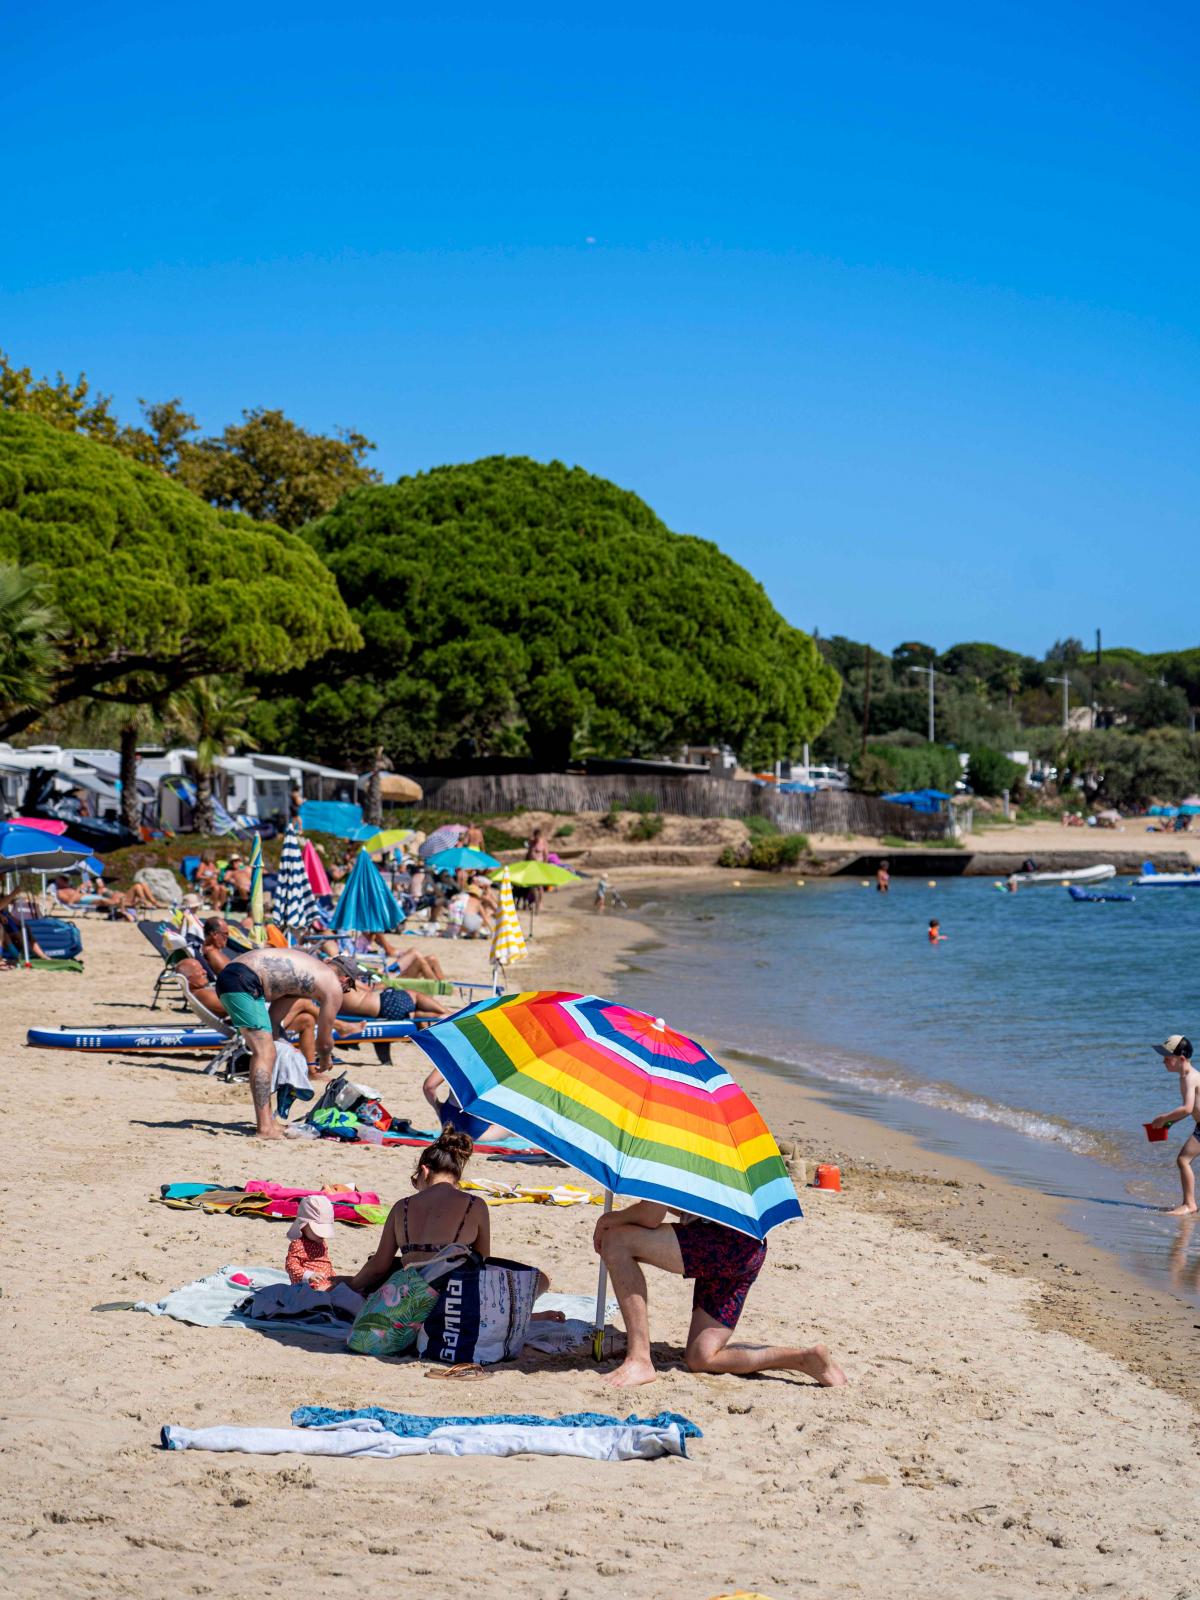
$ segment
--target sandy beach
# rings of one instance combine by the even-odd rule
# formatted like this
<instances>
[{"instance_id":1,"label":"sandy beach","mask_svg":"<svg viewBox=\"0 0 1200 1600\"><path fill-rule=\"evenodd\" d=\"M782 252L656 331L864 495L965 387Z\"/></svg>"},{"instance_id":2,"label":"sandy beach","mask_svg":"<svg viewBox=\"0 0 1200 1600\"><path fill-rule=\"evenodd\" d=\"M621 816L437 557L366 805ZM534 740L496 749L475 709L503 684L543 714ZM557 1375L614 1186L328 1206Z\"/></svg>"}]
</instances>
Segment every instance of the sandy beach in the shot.
<instances>
[{"instance_id":1,"label":"sandy beach","mask_svg":"<svg viewBox=\"0 0 1200 1600\"><path fill-rule=\"evenodd\" d=\"M10 1592L36 1596L237 1595L297 1587L335 1597L400 1582L435 1598L479 1588L542 1600L757 1590L768 1596L1072 1596L1101 1592L1139 1600L1194 1592L1194 1552L1177 1515L1196 1456L1198 1383L1188 1359L1196 1317L1183 1303L1146 1289L1057 1219L1054 1203L824 1104L795 1085L739 1064L733 1070L801 1159L839 1161L845 1193L803 1192L805 1220L778 1230L739 1331L747 1340L826 1341L848 1370L850 1387L830 1392L781 1374L753 1380L692 1376L678 1362L691 1293L680 1280L651 1277L651 1322L661 1377L653 1387L615 1397L588 1360L537 1357L499 1368L486 1384L431 1386L419 1362L373 1362L300 1337L291 1342L92 1307L158 1296L225 1264L281 1266L287 1243L283 1224L167 1210L150 1199L172 1179L359 1184L392 1201L408 1191L409 1153L322 1142L264 1148L249 1138L249 1094L203 1075L200 1060L37 1051L23 1045L28 1025L145 1020L157 962L133 927L87 920L85 973L3 973L0 1037L24 1093L5 1104L8 1258L0 1310L9 1375L4 1396L2 1571ZM335 1460L164 1453L156 1447L163 1423L283 1425L306 1402L432 1412L679 1411L704 1430L685 1460L600 1465L577 1460ZM584 894L551 902L520 984L619 992L621 957L647 933L631 919L591 917ZM494 1249L541 1266L563 1292L594 1292L593 1210L512 1206L493 1211ZM425 1056L405 1045L386 1068L361 1050L352 1074L376 1087L390 1110L420 1119ZM338 1270L354 1270L370 1251L374 1230L340 1228L331 1248ZM439 945L453 977L484 977L486 945ZM505 1164L498 1175L543 1181L545 1169Z\"/></svg>"}]
</instances>

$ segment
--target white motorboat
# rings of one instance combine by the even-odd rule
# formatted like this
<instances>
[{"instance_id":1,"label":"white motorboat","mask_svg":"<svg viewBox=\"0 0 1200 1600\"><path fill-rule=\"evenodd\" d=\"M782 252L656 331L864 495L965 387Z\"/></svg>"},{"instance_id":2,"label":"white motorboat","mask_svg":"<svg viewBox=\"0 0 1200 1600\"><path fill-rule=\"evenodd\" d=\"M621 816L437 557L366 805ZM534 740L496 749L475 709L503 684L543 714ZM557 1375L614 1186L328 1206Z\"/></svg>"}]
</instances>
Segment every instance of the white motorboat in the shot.
<instances>
[{"instance_id":1,"label":"white motorboat","mask_svg":"<svg viewBox=\"0 0 1200 1600\"><path fill-rule=\"evenodd\" d=\"M1036 885L1041 884L1058 885L1075 883L1086 884L1104 881L1117 875L1115 865L1105 863L1083 868L1058 871L1046 871L1042 870L1012 873L1008 876L1019 885Z\"/></svg>"},{"instance_id":2,"label":"white motorboat","mask_svg":"<svg viewBox=\"0 0 1200 1600\"><path fill-rule=\"evenodd\" d=\"M1135 881L1135 885L1141 887L1200 887L1200 871L1185 873L1159 873L1149 860L1143 863L1142 873Z\"/></svg>"}]
</instances>

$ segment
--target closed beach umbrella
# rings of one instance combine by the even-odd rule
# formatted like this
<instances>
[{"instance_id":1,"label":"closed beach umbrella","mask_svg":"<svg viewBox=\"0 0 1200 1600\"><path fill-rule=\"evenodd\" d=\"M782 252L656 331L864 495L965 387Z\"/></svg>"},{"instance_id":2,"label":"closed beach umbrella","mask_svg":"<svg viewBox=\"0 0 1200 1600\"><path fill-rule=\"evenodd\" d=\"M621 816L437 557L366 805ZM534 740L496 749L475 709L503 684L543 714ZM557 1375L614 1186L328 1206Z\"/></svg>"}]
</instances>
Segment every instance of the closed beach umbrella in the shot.
<instances>
[{"instance_id":1,"label":"closed beach umbrella","mask_svg":"<svg viewBox=\"0 0 1200 1600\"><path fill-rule=\"evenodd\" d=\"M442 1073L462 1109L496 1123L585 1172L609 1193L647 1199L696 1214L762 1241L773 1227L803 1214L776 1142L746 1094L702 1046L654 1018L597 997L547 990L486 999L416 1036L415 1041ZM602 1267L597 1304L597 1328L603 1327L605 1275Z\"/></svg>"},{"instance_id":2,"label":"closed beach umbrella","mask_svg":"<svg viewBox=\"0 0 1200 1600\"><path fill-rule=\"evenodd\" d=\"M292 822L286 831L273 900L273 920L284 930L308 929L319 913L307 873L297 825Z\"/></svg>"},{"instance_id":3,"label":"closed beach umbrella","mask_svg":"<svg viewBox=\"0 0 1200 1600\"><path fill-rule=\"evenodd\" d=\"M482 851L461 847L453 848L441 850L426 858L426 865L436 871L487 870L501 867L497 859Z\"/></svg>"},{"instance_id":4,"label":"closed beach umbrella","mask_svg":"<svg viewBox=\"0 0 1200 1600\"><path fill-rule=\"evenodd\" d=\"M433 830L419 847L419 853L422 858L428 860L432 855L456 845L465 830L463 826L456 824L447 824Z\"/></svg>"},{"instance_id":5,"label":"closed beach umbrella","mask_svg":"<svg viewBox=\"0 0 1200 1600\"><path fill-rule=\"evenodd\" d=\"M305 870L313 895L320 897L330 896L332 892L330 881L319 853L311 841L305 839L302 855Z\"/></svg>"},{"instance_id":6,"label":"closed beach umbrella","mask_svg":"<svg viewBox=\"0 0 1200 1600\"><path fill-rule=\"evenodd\" d=\"M503 868L500 875L499 891L500 908L492 940L491 957L493 964L505 968L527 957L528 951L521 929L512 893L512 887L508 869Z\"/></svg>"},{"instance_id":7,"label":"closed beach umbrella","mask_svg":"<svg viewBox=\"0 0 1200 1600\"><path fill-rule=\"evenodd\" d=\"M386 932L403 926L405 916L380 873L365 850L360 850L353 869L337 902L332 921L332 928L338 932Z\"/></svg>"},{"instance_id":8,"label":"closed beach umbrella","mask_svg":"<svg viewBox=\"0 0 1200 1600\"><path fill-rule=\"evenodd\" d=\"M263 868L261 835L256 832L252 842L249 865L251 875L249 903L254 941L260 945L264 943L265 934L263 908Z\"/></svg>"}]
</instances>

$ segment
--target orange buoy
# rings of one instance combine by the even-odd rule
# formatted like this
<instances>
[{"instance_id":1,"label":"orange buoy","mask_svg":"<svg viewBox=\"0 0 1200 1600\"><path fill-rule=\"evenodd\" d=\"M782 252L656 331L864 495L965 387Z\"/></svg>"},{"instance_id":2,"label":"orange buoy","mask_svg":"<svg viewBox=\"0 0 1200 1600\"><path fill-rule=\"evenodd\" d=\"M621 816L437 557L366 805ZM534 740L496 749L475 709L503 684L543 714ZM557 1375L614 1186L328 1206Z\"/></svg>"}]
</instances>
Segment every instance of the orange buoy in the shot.
<instances>
[{"instance_id":1,"label":"orange buoy","mask_svg":"<svg viewBox=\"0 0 1200 1600\"><path fill-rule=\"evenodd\" d=\"M836 1192L841 1192L842 1186L839 1166L829 1164L822 1164L817 1166L815 1173L814 1185L816 1188Z\"/></svg>"}]
</instances>

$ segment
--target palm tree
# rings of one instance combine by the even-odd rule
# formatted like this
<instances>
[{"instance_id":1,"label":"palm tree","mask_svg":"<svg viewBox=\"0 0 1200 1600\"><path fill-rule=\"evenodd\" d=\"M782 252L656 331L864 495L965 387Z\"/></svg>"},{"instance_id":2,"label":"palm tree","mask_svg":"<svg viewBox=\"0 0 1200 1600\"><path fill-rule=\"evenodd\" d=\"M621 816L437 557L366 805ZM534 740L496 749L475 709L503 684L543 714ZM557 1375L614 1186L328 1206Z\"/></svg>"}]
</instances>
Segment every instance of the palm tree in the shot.
<instances>
[{"instance_id":1,"label":"palm tree","mask_svg":"<svg viewBox=\"0 0 1200 1600\"><path fill-rule=\"evenodd\" d=\"M253 750L257 745L245 725L256 698L250 693L225 679L196 678L172 698L169 715L195 747L196 790L195 827L198 833L211 834L213 830L213 801L212 778L216 761L234 744Z\"/></svg>"},{"instance_id":2,"label":"palm tree","mask_svg":"<svg viewBox=\"0 0 1200 1600\"><path fill-rule=\"evenodd\" d=\"M51 680L60 660L57 643L62 631L47 603L47 592L43 581L36 571L9 564L0 564L0 718L20 712L41 708L49 703Z\"/></svg>"}]
</instances>

